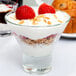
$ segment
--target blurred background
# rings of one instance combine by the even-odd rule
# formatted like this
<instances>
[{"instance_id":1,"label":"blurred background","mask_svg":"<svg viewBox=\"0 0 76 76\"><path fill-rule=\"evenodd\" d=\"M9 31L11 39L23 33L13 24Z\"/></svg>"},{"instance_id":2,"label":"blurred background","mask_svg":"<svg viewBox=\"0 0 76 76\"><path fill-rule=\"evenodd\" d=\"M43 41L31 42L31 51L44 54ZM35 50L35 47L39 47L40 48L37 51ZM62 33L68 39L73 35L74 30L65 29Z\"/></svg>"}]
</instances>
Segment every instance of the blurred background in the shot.
<instances>
[{"instance_id":1,"label":"blurred background","mask_svg":"<svg viewBox=\"0 0 76 76\"><path fill-rule=\"evenodd\" d=\"M37 5L36 0L11 0L14 1L18 1L19 5L23 4L24 6L26 4L32 6L36 6ZM54 1L52 0L37 0L39 1L46 2L44 3L50 4ZM7 0L7 1L8 1L9 0Z\"/></svg>"},{"instance_id":2,"label":"blurred background","mask_svg":"<svg viewBox=\"0 0 76 76\"><path fill-rule=\"evenodd\" d=\"M35 6L37 5L36 0L23 0L23 5L26 4L32 6L32 5ZM46 2L44 3L50 4L54 1L52 0L37 0L39 1Z\"/></svg>"}]
</instances>

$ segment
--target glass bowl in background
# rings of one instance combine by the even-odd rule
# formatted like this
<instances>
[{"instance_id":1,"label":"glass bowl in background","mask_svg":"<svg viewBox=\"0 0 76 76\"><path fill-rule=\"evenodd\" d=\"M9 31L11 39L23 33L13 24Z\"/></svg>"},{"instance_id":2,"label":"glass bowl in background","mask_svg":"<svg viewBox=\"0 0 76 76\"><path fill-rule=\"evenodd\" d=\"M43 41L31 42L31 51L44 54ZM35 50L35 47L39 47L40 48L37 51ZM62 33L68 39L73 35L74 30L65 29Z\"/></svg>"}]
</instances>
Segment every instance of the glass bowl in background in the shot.
<instances>
[{"instance_id":1,"label":"glass bowl in background","mask_svg":"<svg viewBox=\"0 0 76 76\"><path fill-rule=\"evenodd\" d=\"M5 24L6 24L5 18L4 17L5 17L5 15L9 12L11 12L11 11L15 11L17 8L18 7L18 3L14 2L14 1L10 1L10 0L2 0L0 1L0 27L1 29L0 29L0 36L10 35L11 33L10 31L5 30L5 28L2 27L5 27L6 25ZM3 29L2 29L3 28Z\"/></svg>"}]
</instances>

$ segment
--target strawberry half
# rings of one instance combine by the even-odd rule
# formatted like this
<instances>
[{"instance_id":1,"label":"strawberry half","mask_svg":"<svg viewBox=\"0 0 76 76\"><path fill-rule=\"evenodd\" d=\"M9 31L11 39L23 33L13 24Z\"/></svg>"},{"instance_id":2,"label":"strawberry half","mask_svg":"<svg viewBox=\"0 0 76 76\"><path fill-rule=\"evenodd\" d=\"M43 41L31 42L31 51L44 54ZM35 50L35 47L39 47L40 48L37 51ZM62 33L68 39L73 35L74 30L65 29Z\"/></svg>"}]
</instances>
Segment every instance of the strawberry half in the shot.
<instances>
[{"instance_id":1,"label":"strawberry half","mask_svg":"<svg viewBox=\"0 0 76 76\"><path fill-rule=\"evenodd\" d=\"M23 19L33 19L35 17L35 13L33 9L30 7L26 5L22 6L21 5L18 9L17 7L16 14L16 18L20 20Z\"/></svg>"},{"instance_id":2,"label":"strawberry half","mask_svg":"<svg viewBox=\"0 0 76 76\"><path fill-rule=\"evenodd\" d=\"M40 5L38 10L38 14L42 14L49 13L53 13L54 14L55 13L55 9L51 6L45 3L44 3Z\"/></svg>"}]
</instances>

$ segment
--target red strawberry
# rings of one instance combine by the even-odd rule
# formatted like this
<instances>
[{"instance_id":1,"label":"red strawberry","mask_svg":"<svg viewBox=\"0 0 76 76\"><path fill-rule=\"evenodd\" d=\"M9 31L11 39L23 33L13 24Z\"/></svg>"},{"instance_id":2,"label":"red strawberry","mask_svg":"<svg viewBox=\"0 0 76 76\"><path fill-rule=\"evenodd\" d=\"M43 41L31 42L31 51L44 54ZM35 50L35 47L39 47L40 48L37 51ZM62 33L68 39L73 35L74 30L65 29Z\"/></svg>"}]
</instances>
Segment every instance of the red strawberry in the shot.
<instances>
[{"instance_id":1,"label":"red strawberry","mask_svg":"<svg viewBox=\"0 0 76 76\"><path fill-rule=\"evenodd\" d=\"M49 13L55 13L55 9L51 6L45 3L41 4L38 10L38 14L42 14Z\"/></svg>"},{"instance_id":2,"label":"red strawberry","mask_svg":"<svg viewBox=\"0 0 76 76\"><path fill-rule=\"evenodd\" d=\"M22 19L33 19L35 17L35 13L33 9L30 7L26 5L22 6L21 5L18 9L17 7L16 14L16 18L21 20Z\"/></svg>"}]
</instances>

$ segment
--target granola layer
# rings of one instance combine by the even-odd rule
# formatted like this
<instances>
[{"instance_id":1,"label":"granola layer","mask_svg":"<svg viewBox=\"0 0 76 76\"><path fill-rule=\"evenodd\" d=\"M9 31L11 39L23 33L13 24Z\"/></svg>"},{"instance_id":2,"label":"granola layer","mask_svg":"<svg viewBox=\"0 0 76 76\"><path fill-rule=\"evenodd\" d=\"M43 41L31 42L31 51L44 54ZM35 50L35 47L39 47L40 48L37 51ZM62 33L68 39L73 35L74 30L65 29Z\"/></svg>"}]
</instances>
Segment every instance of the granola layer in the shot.
<instances>
[{"instance_id":1,"label":"granola layer","mask_svg":"<svg viewBox=\"0 0 76 76\"><path fill-rule=\"evenodd\" d=\"M57 34L52 34L54 35L51 35L45 38L34 40L31 39L27 37L23 36L20 35L20 39L25 43L30 45L43 44L48 45L53 42L55 37L56 37Z\"/></svg>"}]
</instances>

